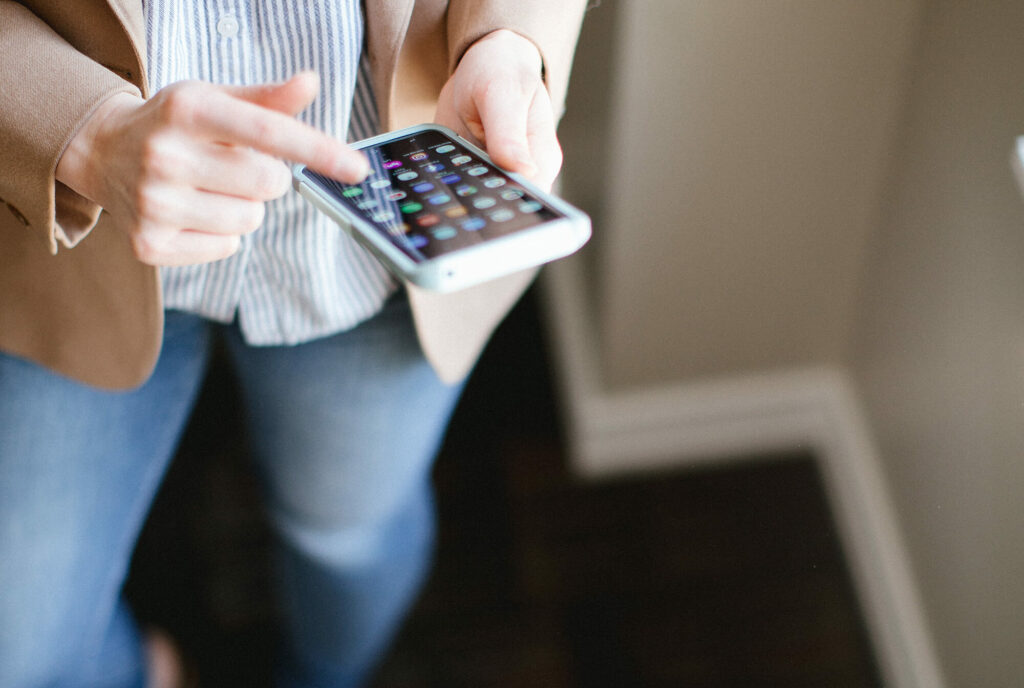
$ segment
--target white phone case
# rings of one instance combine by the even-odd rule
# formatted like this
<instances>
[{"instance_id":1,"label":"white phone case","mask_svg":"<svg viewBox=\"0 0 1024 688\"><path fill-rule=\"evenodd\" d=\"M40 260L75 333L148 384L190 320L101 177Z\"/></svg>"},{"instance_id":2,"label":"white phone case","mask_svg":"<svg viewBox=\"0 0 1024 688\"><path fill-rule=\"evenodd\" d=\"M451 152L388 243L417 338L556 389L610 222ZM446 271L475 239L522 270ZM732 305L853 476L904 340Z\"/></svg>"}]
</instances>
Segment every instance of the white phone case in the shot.
<instances>
[{"instance_id":1,"label":"white phone case","mask_svg":"<svg viewBox=\"0 0 1024 688\"><path fill-rule=\"evenodd\" d=\"M422 261L415 260L399 248L374 224L338 200L333 193L307 174L305 166L297 165L293 170L293 184L300 194L335 221L373 254L398 277L429 290L445 292L461 289L567 256L582 247L591 236L591 222L586 214L562 200L537 188L519 175L505 170L500 170L527 192L550 207L559 217L542 223ZM355 143L352 147L361 149L412 136L430 130L440 132L498 170L487 154L441 125L425 124L391 132Z\"/></svg>"}]
</instances>

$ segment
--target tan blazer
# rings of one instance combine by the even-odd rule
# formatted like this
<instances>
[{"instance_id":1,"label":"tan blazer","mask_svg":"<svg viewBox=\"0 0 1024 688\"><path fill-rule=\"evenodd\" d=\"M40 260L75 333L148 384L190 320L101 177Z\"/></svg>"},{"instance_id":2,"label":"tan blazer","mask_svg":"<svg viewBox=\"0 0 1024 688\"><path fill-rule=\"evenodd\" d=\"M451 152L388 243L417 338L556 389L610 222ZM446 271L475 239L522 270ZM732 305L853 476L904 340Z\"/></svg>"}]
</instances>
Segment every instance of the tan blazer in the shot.
<instances>
[{"instance_id":1,"label":"tan blazer","mask_svg":"<svg viewBox=\"0 0 1024 688\"><path fill-rule=\"evenodd\" d=\"M0 350L26 357L74 379L104 388L130 388L149 377L159 354L164 314L157 270L136 260L126 238L109 227L100 208L55 181L53 171L66 145L95 108L110 95L124 91L147 95L142 0L0 0ZM586 0L366 0L367 41L382 121L389 129L432 120L438 93L466 47L494 29L509 28L529 38L539 47L544 61L546 83L560 111ZM533 274L520 274L448 296L409 290L416 326L424 352L442 379L455 382L468 372L494 329L528 284Z\"/></svg>"}]
</instances>

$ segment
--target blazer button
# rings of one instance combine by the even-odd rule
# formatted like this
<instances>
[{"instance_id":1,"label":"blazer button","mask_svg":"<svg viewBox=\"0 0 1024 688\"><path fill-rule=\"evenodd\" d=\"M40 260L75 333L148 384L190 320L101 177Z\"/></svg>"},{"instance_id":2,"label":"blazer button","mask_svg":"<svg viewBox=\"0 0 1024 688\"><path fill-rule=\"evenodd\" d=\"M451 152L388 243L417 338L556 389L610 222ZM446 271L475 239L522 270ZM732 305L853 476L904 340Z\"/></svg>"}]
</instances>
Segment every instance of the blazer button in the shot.
<instances>
[{"instance_id":1,"label":"blazer button","mask_svg":"<svg viewBox=\"0 0 1024 688\"><path fill-rule=\"evenodd\" d=\"M11 213L23 226L28 227L30 222L27 219L16 207L9 203L6 203L7 208Z\"/></svg>"}]
</instances>

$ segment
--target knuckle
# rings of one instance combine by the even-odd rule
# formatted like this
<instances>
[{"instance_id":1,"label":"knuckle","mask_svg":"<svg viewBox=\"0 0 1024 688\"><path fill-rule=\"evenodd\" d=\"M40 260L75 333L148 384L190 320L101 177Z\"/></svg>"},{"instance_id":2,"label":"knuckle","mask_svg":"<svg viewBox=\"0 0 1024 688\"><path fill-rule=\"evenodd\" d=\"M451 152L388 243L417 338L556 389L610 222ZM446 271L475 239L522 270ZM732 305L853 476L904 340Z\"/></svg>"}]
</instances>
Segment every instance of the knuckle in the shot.
<instances>
[{"instance_id":1,"label":"knuckle","mask_svg":"<svg viewBox=\"0 0 1024 688\"><path fill-rule=\"evenodd\" d=\"M256 117L251 125L251 132L255 140L262 145L271 147L276 139L277 133L277 128L273 122L267 117Z\"/></svg>"},{"instance_id":2,"label":"knuckle","mask_svg":"<svg viewBox=\"0 0 1024 688\"><path fill-rule=\"evenodd\" d=\"M251 233L260 227L264 220L266 211L265 204L261 202L250 202L246 210L241 227L243 233Z\"/></svg>"},{"instance_id":3,"label":"knuckle","mask_svg":"<svg viewBox=\"0 0 1024 688\"><path fill-rule=\"evenodd\" d=\"M163 254L162 247L159 242L155 241L151 232L145 231L141 231L131 235L131 245L133 253L138 260L144 263L152 265L158 265Z\"/></svg>"},{"instance_id":4,"label":"knuckle","mask_svg":"<svg viewBox=\"0 0 1024 688\"><path fill-rule=\"evenodd\" d=\"M254 232L262 225L265 217L265 206L263 202L257 201L247 201L232 199L229 204L222 207L220 216L221 220L220 224L222 236L232 236L236 237Z\"/></svg>"},{"instance_id":5,"label":"knuckle","mask_svg":"<svg viewBox=\"0 0 1024 688\"><path fill-rule=\"evenodd\" d=\"M163 195L150 185L141 185L136 189L135 200L135 207L136 213L140 220L145 221L155 221L162 220L169 212L169 205Z\"/></svg>"},{"instance_id":6,"label":"knuckle","mask_svg":"<svg viewBox=\"0 0 1024 688\"><path fill-rule=\"evenodd\" d=\"M195 82L181 82L162 91L163 96L160 103L160 112L164 123L171 125L189 126L195 121L199 112L204 99L201 85Z\"/></svg>"},{"instance_id":7,"label":"knuckle","mask_svg":"<svg viewBox=\"0 0 1024 688\"><path fill-rule=\"evenodd\" d=\"M256 198L260 200L271 200L285 194L289 188L290 176L281 164L274 162L254 167L252 181Z\"/></svg>"},{"instance_id":8,"label":"knuckle","mask_svg":"<svg viewBox=\"0 0 1024 688\"><path fill-rule=\"evenodd\" d=\"M160 137L150 137L143 143L140 154L141 179L153 179L166 180L172 177L177 166L176 157L172 147L167 145Z\"/></svg>"}]
</instances>

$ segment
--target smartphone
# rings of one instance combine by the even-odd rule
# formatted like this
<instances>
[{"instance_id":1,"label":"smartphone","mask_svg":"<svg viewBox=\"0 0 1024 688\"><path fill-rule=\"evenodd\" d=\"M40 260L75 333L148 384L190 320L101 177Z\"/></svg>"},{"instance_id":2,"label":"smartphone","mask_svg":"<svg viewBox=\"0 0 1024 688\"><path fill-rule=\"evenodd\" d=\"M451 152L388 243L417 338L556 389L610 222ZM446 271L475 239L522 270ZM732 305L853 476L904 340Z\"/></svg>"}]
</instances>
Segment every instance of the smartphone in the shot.
<instances>
[{"instance_id":1,"label":"smartphone","mask_svg":"<svg viewBox=\"0 0 1024 688\"><path fill-rule=\"evenodd\" d=\"M365 152L370 162L370 174L361 184L351 185L329 178L298 164L293 170L294 185L300 194L337 222L399 278L431 290L448 293L567 256L583 246L591 235L591 221L585 213L551 194L542 191L517 174L498 168L486 153L443 126L428 123L392 132L352 144Z\"/></svg>"}]
</instances>

